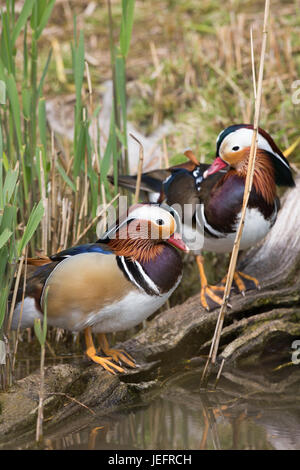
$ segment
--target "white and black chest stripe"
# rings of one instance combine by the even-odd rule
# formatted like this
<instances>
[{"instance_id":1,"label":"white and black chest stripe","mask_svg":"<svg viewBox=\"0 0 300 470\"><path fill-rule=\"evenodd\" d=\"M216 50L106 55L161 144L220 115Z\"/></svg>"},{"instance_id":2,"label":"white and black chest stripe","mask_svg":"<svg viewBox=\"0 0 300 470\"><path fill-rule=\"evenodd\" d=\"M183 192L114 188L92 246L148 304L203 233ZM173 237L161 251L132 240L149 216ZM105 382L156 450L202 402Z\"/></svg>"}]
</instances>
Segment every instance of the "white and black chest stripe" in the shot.
<instances>
[{"instance_id":1,"label":"white and black chest stripe","mask_svg":"<svg viewBox=\"0 0 300 470\"><path fill-rule=\"evenodd\" d=\"M196 214L196 224L198 225L198 229L203 230L204 232L204 236L209 236L215 238L224 238L225 234L213 228L208 222L205 216L204 208L204 204L202 204L197 207Z\"/></svg>"},{"instance_id":2,"label":"white and black chest stripe","mask_svg":"<svg viewBox=\"0 0 300 470\"><path fill-rule=\"evenodd\" d=\"M270 218L266 219L258 208L247 208L242 235L240 243L240 250L245 250L255 245L263 239L267 234L276 221L277 211L276 205L274 211ZM208 230L213 231L211 235L207 235L205 231L203 250L212 251L219 253L223 253L232 251L236 235L236 231L238 227L241 215L239 212L233 232L221 234L222 236L216 237L213 230L211 226Z\"/></svg>"},{"instance_id":3,"label":"white and black chest stripe","mask_svg":"<svg viewBox=\"0 0 300 470\"><path fill-rule=\"evenodd\" d=\"M208 223L205 214L204 205L202 204L196 212L196 222L199 228L204 231L204 236L219 239L225 238L228 234L236 232L241 214L241 212L237 214L235 223L231 232L227 233L221 232ZM266 225L270 228L275 224L280 206L279 200L275 198L274 205L274 209L270 216L266 218L261 211L259 207L247 208L246 211L246 220L249 219L249 214L252 214L251 220L251 224L254 230L260 227L258 225Z\"/></svg>"},{"instance_id":4,"label":"white and black chest stripe","mask_svg":"<svg viewBox=\"0 0 300 470\"><path fill-rule=\"evenodd\" d=\"M119 267L127 279L135 285L139 289L152 296L157 296L161 295L160 288L154 282L146 273L140 263L136 261L131 261L123 256L116 256L117 262Z\"/></svg>"}]
</instances>

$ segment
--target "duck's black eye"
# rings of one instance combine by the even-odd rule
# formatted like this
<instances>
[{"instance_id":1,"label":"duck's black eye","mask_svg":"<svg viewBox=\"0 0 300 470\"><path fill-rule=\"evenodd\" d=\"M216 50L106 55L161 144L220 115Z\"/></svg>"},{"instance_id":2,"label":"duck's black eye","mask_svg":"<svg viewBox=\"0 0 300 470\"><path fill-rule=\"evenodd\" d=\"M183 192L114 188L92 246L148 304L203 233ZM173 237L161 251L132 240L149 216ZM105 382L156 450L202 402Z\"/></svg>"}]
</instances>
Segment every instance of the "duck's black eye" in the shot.
<instances>
[{"instance_id":1,"label":"duck's black eye","mask_svg":"<svg viewBox=\"0 0 300 470\"><path fill-rule=\"evenodd\" d=\"M164 225L164 223L165 223L163 219L157 219L156 221L157 225L161 225L160 226Z\"/></svg>"},{"instance_id":2,"label":"duck's black eye","mask_svg":"<svg viewBox=\"0 0 300 470\"><path fill-rule=\"evenodd\" d=\"M239 146L235 146L231 149L234 151L238 151L240 147Z\"/></svg>"}]
</instances>

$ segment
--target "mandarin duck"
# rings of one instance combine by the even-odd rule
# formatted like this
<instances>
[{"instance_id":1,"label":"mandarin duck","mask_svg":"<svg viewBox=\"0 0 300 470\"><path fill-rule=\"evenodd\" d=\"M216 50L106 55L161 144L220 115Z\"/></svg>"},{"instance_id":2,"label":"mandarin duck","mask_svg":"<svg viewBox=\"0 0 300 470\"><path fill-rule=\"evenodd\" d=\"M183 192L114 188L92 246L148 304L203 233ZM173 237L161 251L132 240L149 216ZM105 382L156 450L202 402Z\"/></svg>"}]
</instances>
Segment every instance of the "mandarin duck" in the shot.
<instances>
[{"instance_id":1,"label":"mandarin duck","mask_svg":"<svg viewBox=\"0 0 300 470\"><path fill-rule=\"evenodd\" d=\"M226 253L232 251L241 212L253 130L252 124L230 125L219 134L216 143L216 157L212 164L200 164L190 149L184 153L191 161L166 169L149 172L142 175L141 190L150 194L149 199L163 201L171 206L178 204L183 208L185 204L192 204L192 217L190 221L183 220L183 240L195 252L200 275L201 287L200 297L202 306L208 310L221 304L225 285L226 277L221 281L220 285L212 286L208 284L204 269L201 250L219 253ZM291 187L295 185L288 161L267 132L259 128L255 168L252 186L239 250L245 250L256 244L264 238L275 223L280 205L276 192L276 185ZM234 275L234 283L242 295L249 288L260 286L257 279L237 270ZM198 249L189 245L190 231L195 228L198 232L203 234ZM136 177L132 176L119 176L119 185L129 188L133 187Z\"/></svg>"},{"instance_id":2,"label":"mandarin duck","mask_svg":"<svg viewBox=\"0 0 300 470\"><path fill-rule=\"evenodd\" d=\"M109 348L105 333L115 332L131 328L140 323L161 307L167 300L179 284L182 276L182 261L178 250L188 251L178 232L181 222L175 211L165 204L137 204L130 207L126 216L122 218L101 237L97 242L73 247L53 255L46 259L31 259L29 263L37 266L27 280L25 298L22 306L22 293L20 289L12 322L12 329L32 327L35 318L43 319L44 296L47 289L47 324L76 332L84 330L88 357L112 373L125 371L115 363L124 363L134 368L135 363L132 357L124 351ZM97 333L101 350L107 357L97 355L91 333Z\"/></svg>"}]
</instances>

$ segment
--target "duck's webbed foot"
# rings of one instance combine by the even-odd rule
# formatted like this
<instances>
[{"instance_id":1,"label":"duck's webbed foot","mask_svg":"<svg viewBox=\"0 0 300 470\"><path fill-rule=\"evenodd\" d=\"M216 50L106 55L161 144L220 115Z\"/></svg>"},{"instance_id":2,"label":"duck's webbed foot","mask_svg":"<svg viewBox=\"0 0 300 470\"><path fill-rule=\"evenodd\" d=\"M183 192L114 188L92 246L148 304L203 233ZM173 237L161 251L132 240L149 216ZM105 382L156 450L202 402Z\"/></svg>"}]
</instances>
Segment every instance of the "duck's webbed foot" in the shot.
<instances>
[{"instance_id":1,"label":"duck's webbed foot","mask_svg":"<svg viewBox=\"0 0 300 470\"><path fill-rule=\"evenodd\" d=\"M203 262L203 257L197 254L196 259L198 266L200 278L201 285L200 298L201 304L205 309L209 311L222 305L223 294L225 288L223 285L217 286L219 285L208 285L207 280L205 273Z\"/></svg>"},{"instance_id":2,"label":"duck's webbed foot","mask_svg":"<svg viewBox=\"0 0 300 470\"><path fill-rule=\"evenodd\" d=\"M260 289L259 281L256 278L244 273L240 271L235 271L234 276L234 282L237 288L242 295L244 295L247 290L255 289Z\"/></svg>"},{"instance_id":3,"label":"duck's webbed foot","mask_svg":"<svg viewBox=\"0 0 300 470\"><path fill-rule=\"evenodd\" d=\"M85 337L87 349L86 348L86 353L89 358L94 362L98 363L99 364L106 370L113 374L117 372L123 373L124 369L118 366L111 361L112 357L102 357L97 355L95 347L93 342L91 330L89 327L85 329Z\"/></svg>"},{"instance_id":4,"label":"duck's webbed foot","mask_svg":"<svg viewBox=\"0 0 300 470\"><path fill-rule=\"evenodd\" d=\"M120 364L123 363L133 368L137 367L136 366L135 361L130 354L125 351L126 350L121 350L110 348L105 334L103 333L99 333L98 336L97 334L100 348L104 353L105 354L110 357L116 362Z\"/></svg>"}]
</instances>

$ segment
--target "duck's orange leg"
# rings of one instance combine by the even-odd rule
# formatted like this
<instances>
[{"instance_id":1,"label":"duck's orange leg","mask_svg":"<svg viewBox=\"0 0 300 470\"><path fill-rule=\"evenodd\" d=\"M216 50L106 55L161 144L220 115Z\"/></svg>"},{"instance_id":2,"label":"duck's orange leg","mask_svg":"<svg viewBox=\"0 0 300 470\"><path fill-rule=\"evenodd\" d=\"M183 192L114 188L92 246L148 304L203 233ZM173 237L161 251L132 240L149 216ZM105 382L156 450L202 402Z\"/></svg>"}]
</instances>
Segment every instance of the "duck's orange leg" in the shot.
<instances>
[{"instance_id":1,"label":"duck's orange leg","mask_svg":"<svg viewBox=\"0 0 300 470\"><path fill-rule=\"evenodd\" d=\"M240 271L235 271L233 279L234 283L241 294L244 296L246 291L255 288L260 289L259 281L254 277L244 273ZM225 285L226 281L227 275L222 279L221 283Z\"/></svg>"},{"instance_id":2,"label":"duck's orange leg","mask_svg":"<svg viewBox=\"0 0 300 470\"><path fill-rule=\"evenodd\" d=\"M208 285L207 279L204 268L203 259L202 255L196 255L196 259L199 271L201 286L200 298L202 306L209 311L211 309L221 305L222 303L222 298L216 292L220 293L222 295L224 291L225 287L224 286L220 286Z\"/></svg>"},{"instance_id":3,"label":"duck's orange leg","mask_svg":"<svg viewBox=\"0 0 300 470\"><path fill-rule=\"evenodd\" d=\"M234 281L238 289L242 295L245 295L245 291L249 289L254 288L260 289L259 281L256 278L244 273L240 271L235 271L234 276Z\"/></svg>"},{"instance_id":4,"label":"duck's orange leg","mask_svg":"<svg viewBox=\"0 0 300 470\"><path fill-rule=\"evenodd\" d=\"M93 361L99 364L105 369L111 373L116 375L116 371L120 372L120 373L124 372L124 369L123 369L112 362L110 361L111 357L101 357L96 354L96 350L94 345L91 330L88 326L85 330L85 338L87 350L86 351L87 356Z\"/></svg>"},{"instance_id":5,"label":"duck's orange leg","mask_svg":"<svg viewBox=\"0 0 300 470\"><path fill-rule=\"evenodd\" d=\"M115 361L120 363L122 362L130 366L131 367L136 367L135 361L134 360L126 351L122 350L112 349L109 345L105 334L104 333L100 333L97 335L98 339L101 350L108 356L109 356Z\"/></svg>"}]
</instances>

